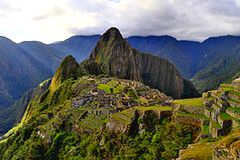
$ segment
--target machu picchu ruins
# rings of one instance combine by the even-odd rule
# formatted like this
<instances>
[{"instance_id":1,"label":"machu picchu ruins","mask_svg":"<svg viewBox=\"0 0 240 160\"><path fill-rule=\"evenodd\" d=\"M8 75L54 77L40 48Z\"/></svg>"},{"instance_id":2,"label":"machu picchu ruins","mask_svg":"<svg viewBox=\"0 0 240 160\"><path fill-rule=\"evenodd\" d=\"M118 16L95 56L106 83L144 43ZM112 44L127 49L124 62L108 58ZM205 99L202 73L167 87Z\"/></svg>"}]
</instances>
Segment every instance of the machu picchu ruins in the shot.
<instances>
[{"instance_id":1,"label":"machu picchu ruins","mask_svg":"<svg viewBox=\"0 0 240 160\"><path fill-rule=\"evenodd\" d=\"M203 94L203 101L206 108L205 109L205 114L210 120L209 130L212 137L224 136L228 134L231 130L239 126L240 120L239 122L240 108L240 100L239 102L240 96L240 83L239 79L235 79L231 84L223 84L216 90L212 91L208 91L208 92Z\"/></svg>"}]
</instances>

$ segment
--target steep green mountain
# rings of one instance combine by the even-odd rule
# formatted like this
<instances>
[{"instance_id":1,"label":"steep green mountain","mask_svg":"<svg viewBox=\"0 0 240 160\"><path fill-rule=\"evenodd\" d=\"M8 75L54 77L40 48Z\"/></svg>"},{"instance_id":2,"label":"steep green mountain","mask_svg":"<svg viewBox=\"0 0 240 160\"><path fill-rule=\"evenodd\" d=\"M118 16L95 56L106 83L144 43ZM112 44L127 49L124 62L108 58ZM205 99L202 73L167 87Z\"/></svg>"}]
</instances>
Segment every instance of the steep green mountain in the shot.
<instances>
[{"instance_id":1,"label":"steep green mountain","mask_svg":"<svg viewBox=\"0 0 240 160\"><path fill-rule=\"evenodd\" d=\"M46 44L36 41L26 41L19 44L18 45L20 48L24 50L27 54L35 59L44 66L50 71L54 73L60 62L62 60L58 52L50 47Z\"/></svg>"},{"instance_id":2,"label":"steep green mountain","mask_svg":"<svg viewBox=\"0 0 240 160\"><path fill-rule=\"evenodd\" d=\"M230 36L212 37L200 43L200 42L178 40L173 37L169 36L148 36L146 37L136 36L126 38L126 39L132 47L137 49L141 52L154 54L169 61L173 63L184 77L193 79L194 85L196 85L198 90L202 92L211 89L216 89L221 83L230 81L234 79L238 73L239 69L237 62L239 58L239 46L240 42L239 37L235 36ZM56 47L61 46L59 51L64 51L66 57L66 53L72 53L76 57L85 57L76 59L81 60L88 57L100 37L99 35L86 37L82 36L76 36L72 37L65 41L56 44L55 43ZM230 72L229 77L222 76L223 74L229 72ZM223 61L227 61L226 65Z\"/></svg>"},{"instance_id":3,"label":"steep green mountain","mask_svg":"<svg viewBox=\"0 0 240 160\"><path fill-rule=\"evenodd\" d=\"M197 67L199 71L193 76L193 81L197 88L201 91L205 91L216 88L222 83L225 82L229 82L238 76L239 74L240 67L238 61L239 63L240 55L240 37L232 36L222 36L224 37L220 37L210 38L203 42L202 45L201 52L204 53L203 56L199 62Z\"/></svg>"},{"instance_id":4,"label":"steep green mountain","mask_svg":"<svg viewBox=\"0 0 240 160\"><path fill-rule=\"evenodd\" d=\"M142 52L151 53L168 60L173 63L184 77L193 78L193 81L199 91L202 91L215 88L223 82L233 79L238 73L239 68L238 64L239 54L239 37L233 36L212 37L201 43L189 41L179 41L172 37L168 36L151 36L145 37L136 36L127 38L127 40L133 48L135 48ZM15 100L19 99L23 93L37 86L38 83L49 77L51 77L62 59L71 53L79 62L87 58L95 46L101 35L95 35L93 36L75 36L71 37L67 40L47 45L40 42L25 42L17 44L6 38L2 37L0 42L1 44L1 64L0 68L1 72L0 82L1 80L0 91L0 106L5 107L11 106ZM222 76L223 74L231 72L228 77Z\"/></svg>"},{"instance_id":5,"label":"steep green mountain","mask_svg":"<svg viewBox=\"0 0 240 160\"><path fill-rule=\"evenodd\" d=\"M100 35L93 36L75 36L63 41L48 45L40 42L24 42L17 44L4 37L0 37L0 104L0 114L2 115L13 112L5 111L8 107L12 106L16 100L21 98L22 94L37 86L43 80L51 77L62 59L68 54L72 54L77 60L79 62L88 57L99 39L100 39ZM201 43L189 41L179 41L172 37L168 36L152 36L144 37L137 36L127 38L127 40L132 47L137 49L142 52L152 53L168 60L174 64L183 76L191 79L196 87L200 92L216 88L223 82L229 82L238 76L240 68L239 63L239 47L240 41L238 36L232 36L212 37ZM145 77L145 84L150 85L148 74ZM159 85L157 79L152 79L151 83ZM152 73L160 69L157 67L151 71ZM144 65L152 65L145 61L143 61ZM144 72L151 72L147 68ZM6 123L3 120L0 124L0 129L2 123Z\"/></svg>"},{"instance_id":6,"label":"steep green mountain","mask_svg":"<svg viewBox=\"0 0 240 160\"><path fill-rule=\"evenodd\" d=\"M77 78L80 76L88 74L104 74L110 76L144 82L145 84L159 89L163 92L176 98L185 97L193 97L199 95L190 82L184 80L175 67L167 61L148 54L143 54L131 48L129 44L125 41L117 28L112 28L101 37L101 39L88 60L87 60L80 65L76 63L73 57L69 56L66 58L58 69L55 76L52 81L51 91L54 91L57 86L70 76ZM31 53L32 57L38 58L37 57L41 51L45 53L38 59L39 63L44 63L49 69L55 67L56 57L50 56L46 62L44 61L48 55L54 54L54 50L50 48L46 45L39 42L24 42L18 45L28 53ZM19 118L15 119L17 112L10 112L14 110L18 111L20 110L24 111L26 103L22 104L16 103L16 104L7 109L0 112L0 115L5 115L2 117L9 117L8 119L0 122L1 133L5 132L17 122ZM96 57L103 57L100 63L104 63L107 65L99 67L96 61ZM18 104L19 109L16 109ZM111 64L109 68L108 64Z\"/></svg>"},{"instance_id":7,"label":"steep green mountain","mask_svg":"<svg viewBox=\"0 0 240 160\"><path fill-rule=\"evenodd\" d=\"M3 136L0 142L0 159L126 159L173 159L178 157L182 159L220 159L239 158L239 118L240 80L236 79L230 84L224 84L217 90L206 92L199 98L183 99L175 100L156 89L151 88L145 85L143 73L147 74L150 81L152 74L164 79L159 82L167 84L164 78L170 74L174 74L173 78L168 79L174 83L176 75L180 75L172 64L158 57L141 53L131 48L129 44L123 39L118 29L112 27L102 36L88 59L79 65L72 56L66 57L60 65L51 81L45 82L36 89L26 103L21 103L27 108L20 123ZM155 68L163 68L169 72L164 74Z\"/></svg>"},{"instance_id":8,"label":"steep green mountain","mask_svg":"<svg viewBox=\"0 0 240 160\"><path fill-rule=\"evenodd\" d=\"M137 50L131 48L127 41L123 38L120 32L117 28L111 28L105 33L104 33L97 45L91 54L89 59L83 63L84 67L88 70L90 74L94 74L97 75L102 74L115 77L143 82L145 84L158 89L164 93L174 98L189 97L194 97L199 96L199 94L191 83L183 78L178 71L175 66L166 60L160 58L149 54L141 53Z\"/></svg>"},{"instance_id":9,"label":"steep green mountain","mask_svg":"<svg viewBox=\"0 0 240 160\"><path fill-rule=\"evenodd\" d=\"M134 159L138 158L153 159L159 158L168 159L177 157L179 149L184 148L196 138L196 134L200 131L195 126L175 124L171 119L173 112L173 108L171 105L172 98L167 96L155 89L151 89L143 84L139 82L123 79L100 76L82 76L75 78L81 69L70 55L61 64L56 73L50 86L44 93L38 94L37 98L32 98L28 104L25 114L20 124L8 132L0 143L0 155L1 159L94 159L98 158L103 159L111 159L115 158L124 159Z\"/></svg>"},{"instance_id":10,"label":"steep green mountain","mask_svg":"<svg viewBox=\"0 0 240 160\"><path fill-rule=\"evenodd\" d=\"M13 104L14 101L20 98L25 92L34 87L42 81L52 76L54 72L56 67L60 61L60 58L47 46L34 47L27 44L26 43L22 44L17 44L6 38L0 36L0 96L0 108L8 107ZM42 48L39 52L35 52L38 48ZM30 49L27 49L27 45Z\"/></svg>"},{"instance_id":11,"label":"steep green mountain","mask_svg":"<svg viewBox=\"0 0 240 160\"><path fill-rule=\"evenodd\" d=\"M71 78L76 79L82 75L84 74L84 73L79 65L72 56L67 56L60 65L60 66L57 70L54 77L53 76L51 88L53 90L60 84L71 77Z\"/></svg>"},{"instance_id":12,"label":"steep green mountain","mask_svg":"<svg viewBox=\"0 0 240 160\"><path fill-rule=\"evenodd\" d=\"M39 99L42 94L47 90L50 85L51 81L51 79L49 80L47 80L41 83L40 84L39 86L32 90L28 92L24 93L24 94L21 99L17 100L12 106L6 109L3 109L0 113L0 127L1 125L0 131L0 135L3 135L15 125L20 122L23 116L30 101L34 99Z\"/></svg>"},{"instance_id":13,"label":"steep green mountain","mask_svg":"<svg viewBox=\"0 0 240 160\"><path fill-rule=\"evenodd\" d=\"M64 41L48 45L40 42L34 41L26 41L18 44L13 42L9 39L2 37L0 39L0 109L8 108L26 92L34 88L42 81L50 77L52 77L57 67L63 58L70 54L74 55L79 61L86 59L99 38L97 34L96 36L78 36L72 37Z\"/></svg>"},{"instance_id":14,"label":"steep green mountain","mask_svg":"<svg viewBox=\"0 0 240 160\"><path fill-rule=\"evenodd\" d=\"M127 40L133 48L135 48L143 52L151 53L160 57L168 60L174 64L175 64L178 69L184 77L189 78L195 73L195 66L194 66L198 60L198 56L199 58L200 56L197 48L199 48L200 44L199 42L187 41L179 41L173 37L169 36L150 36L144 37L138 36L135 36L127 38Z\"/></svg>"}]
</instances>

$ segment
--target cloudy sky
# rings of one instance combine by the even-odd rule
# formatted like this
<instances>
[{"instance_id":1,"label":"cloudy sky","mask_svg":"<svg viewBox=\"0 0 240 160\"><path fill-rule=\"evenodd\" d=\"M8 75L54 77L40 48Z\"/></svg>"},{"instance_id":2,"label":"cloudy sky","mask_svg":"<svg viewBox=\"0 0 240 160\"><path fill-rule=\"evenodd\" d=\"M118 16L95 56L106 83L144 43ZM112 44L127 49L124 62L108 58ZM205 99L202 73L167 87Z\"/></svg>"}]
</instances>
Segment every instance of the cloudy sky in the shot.
<instances>
[{"instance_id":1,"label":"cloudy sky","mask_svg":"<svg viewBox=\"0 0 240 160\"><path fill-rule=\"evenodd\" d=\"M118 27L125 37L135 35L172 35L179 39L196 40L201 41L211 36L228 35L226 34L236 35L240 35L240 0L0 0L0 35L8 37L14 41L19 42L26 40L36 40L48 43L65 39L73 35L80 34L80 35L101 34L108 28L112 26Z\"/></svg>"}]
</instances>

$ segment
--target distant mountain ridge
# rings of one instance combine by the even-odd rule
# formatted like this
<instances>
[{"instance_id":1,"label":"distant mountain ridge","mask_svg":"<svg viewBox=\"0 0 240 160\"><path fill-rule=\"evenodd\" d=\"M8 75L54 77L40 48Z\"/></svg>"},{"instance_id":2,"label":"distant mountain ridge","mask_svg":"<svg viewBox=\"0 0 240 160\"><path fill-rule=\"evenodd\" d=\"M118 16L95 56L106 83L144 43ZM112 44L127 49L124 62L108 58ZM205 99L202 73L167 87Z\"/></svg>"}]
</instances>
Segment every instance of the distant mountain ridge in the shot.
<instances>
[{"instance_id":1,"label":"distant mountain ridge","mask_svg":"<svg viewBox=\"0 0 240 160\"><path fill-rule=\"evenodd\" d=\"M168 60L174 64L185 78L191 78L200 92L215 88L220 85L220 84L229 80L230 81L239 75L238 72L240 68L237 62L239 58L239 51L240 37L227 35L228 36L211 37L202 42L191 41L183 40L177 40L176 38L166 35L164 36L134 36L126 38L126 39L132 47L138 49L139 51L153 54ZM77 57L78 62L86 59L92 50L100 36L99 34L92 37L96 38L92 42L88 41L87 42L88 49L82 49L81 55L82 59ZM83 42L82 36L74 36L68 39L74 39L75 43L79 42ZM220 63L225 59L230 62L225 66L225 70ZM223 76L224 72L229 72L230 74L226 78ZM65 46L67 42L63 41L63 42L57 45ZM75 58L78 52L70 52ZM217 67L219 71L215 73L216 67ZM81 49L81 46L77 47ZM208 75L206 78L205 74ZM86 36L83 37L86 39Z\"/></svg>"},{"instance_id":2,"label":"distant mountain ridge","mask_svg":"<svg viewBox=\"0 0 240 160\"><path fill-rule=\"evenodd\" d=\"M92 51L95 46L101 35L84 36L80 36L73 36L63 41L55 43L50 44L49 46L55 49L61 56L61 57L65 57L67 55L72 55L76 58L78 62L80 62L88 58L89 55Z\"/></svg>"},{"instance_id":3,"label":"distant mountain ridge","mask_svg":"<svg viewBox=\"0 0 240 160\"><path fill-rule=\"evenodd\" d=\"M210 38L200 43L200 42L177 40L176 38L169 36L134 36L127 38L127 40L131 46L143 52L151 53L158 56L166 59L173 63L179 70L184 77L188 78L192 78L199 91L202 91L215 88L225 81L231 80L239 75L240 65L238 64L240 52L239 50L240 38L237 36L223 36ZM45 79L51 77L62 59L67 55L71 54L80 62L87 58L93 49L100 37L100 35L95 35L91 36L74 36L62 41L47 45L43 43L35 41L28 41L17 44L4 37L0 37L0 83L0 107L6 107L11 105L16 100L20 98L22 94L32 88Z\"/></svg>"},{"instance_id":4,"label":"distant mountain ridge","mask_svg":"<svg viewBox=\"0 0 240 160\"><path fill-rule=\"evenodd\" d=\"M39 42L25 42L18 44L6 38L2 37L0 39L0 92L2 96L0 98L0 107L9 107L14 101L18 99L27 91L31 88L35 88L37 84L46 79L52 76L58 64L60 63L61 59L52 48L49 47L49 46Z\"/></svg>"}]
</instances>

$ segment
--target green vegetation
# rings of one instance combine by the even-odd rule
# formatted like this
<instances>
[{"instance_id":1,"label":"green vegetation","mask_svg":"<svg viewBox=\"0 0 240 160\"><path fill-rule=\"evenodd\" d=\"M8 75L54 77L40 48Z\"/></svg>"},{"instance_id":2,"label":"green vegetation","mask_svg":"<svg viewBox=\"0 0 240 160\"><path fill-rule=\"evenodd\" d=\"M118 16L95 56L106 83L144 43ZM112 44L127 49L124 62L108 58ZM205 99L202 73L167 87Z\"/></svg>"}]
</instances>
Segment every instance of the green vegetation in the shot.
<instances>
[{"instance_id":1,"label":"green vegetation","mask_svg":"<svg viewBox=\"0 0 240 160\"><path fill-rule=\"evenodd\" d=\"M240 100L235 99L231 98L228 100L228 101L240 104Z\"/></svg>"},{"instance_id":2,"label":"green vegetation","mask_svg":"<svg viewBox=\"0 0 240 160\"><path fill-rule=\"evenodd\" d=\"M199 119L207 120L208 118L206 116L198 114L184 113L176 113L176 116L183 117L189 117Z\"/></svg>"},{"instance_id":3,"label":"green vegetation","mask_svg":"<svg viewBox=\"0 0 240 160\"><path fill-rule=\"evenodd\" d=\"M238 91L233 90L231 91L230 92L230 93L240 97L240 92Z\"/></svg>"},{"instance_id":4,"label":"green vegetation","mask_svg":"<svg viewBox=\"0 0 240 160\"><path fill-rule=\"evenodd\" d=\"M211 123L213 128L221 129L219 128L221 128L221 125L217 122L210 120L210 124Z\"/></svg>"},{"instance_id":5,"label":"green vegetation","mask_svg":"<svg viewBox=\"0 0 240 160\"><path fill-rule=\"evenodd\" d=\"M207 93L202 97L209 97L203 101L207 105L204 106L202 98L197 98L176 100L172 104L172 99L155 89L149 87L157 88L174 98L199 96L193 85L178 75L177 69L165 60L146 54L140 54L137 50L133 50L123 38L117 28L112 28L102 37L88 60L79 65L72 56L67 56L61 64L51 82L50 87L46 87L43 91L37 93L37 97L29 94L23 100L25 113L20 124L15 127L6 134L0 142L0 159L75 159L158 159L165 160L178 158L179 150L184 149L181 159L211 159L215 148L215 142L211 143L201 138L226 134L234 127L235 123L226 130L224 126L214 121L229 120L240 121L226 113L218 113L225 110L226 104L232 105L231 101L225 102L228 97L233 97L235 103L239 101L240 92L236 91L231 85L224 84L216 91L212 91L211 96ZM227 61L223 58L221 64L214 63L215 68L210 68L207 72L201 71L193 79L197 80L197 86L203 86L203 90L218 86L223 76L227 75L222 71L212 80L207 73L216 73L216 69L223 68ZM239 140L239 136L225 140L225 147L229 147L235 140ZM106 78L112 76L132 79L141 81L150 87L137 82L114 78ZM239 114L239 108L231 107L226 108ZM169 78L162 77L170 66ZM200 142L186 149L189 144L197 141ZM38 86L43 88L46 81ZM146 71L144 68L146 63L149 67ZM211 115L206 109L212 110ZM239 150L239 144L234 144ZM223 79L230 79L230 76Z\"/></svg>"},{"instance_id":6,"label":"green vegetation","mask_svg":"<svg viewBox=\"0 0 240 160\"><path fill-rule=\"evenodd\" d=\"M230 146L230 143L231 145L234 141L235 142L239 140L240 130L239 129L232 132L227 136L220 140L220 143L219 141L217 146Z\"/></svg>"},{"instance_id":7,"label":"green vegetation","mask_svg":"<svg viewBox=\"0 0 240 160\"><path fill-rule=\"evenodd\" d=\"M212 160L213 150L214 145L215 147L215 143L213 142L204 142L202 143L198 143L193 145L182 152L181 157L182 160L188 160L192 159L201 160Z\"/></svg>"},{"instance_id":8,"label":"green vegetation","mask_svg":"<svg viewBox=\"0 0 240 160\"><path fill-rule=\"evenodd\" d=\"M231 106L227 107L227 110L229 110L235 113L239 114L240 112L240 108L238 107L229 107Z\"/></svg>"},{"instance_id":9,"label":"green vegetation","mask_svg":"<svg viewBox=\"0 0 240 160\"><path fill-rule=\"evenodd\" d=\"M137 110L144 111L150 110L165 111L172 111L172 107L168 106L155 106L143 107L139 106L137 107L133 107Z\"/></svg>"},{"instance_id":10,"label":"green vegetation","mask_svg":"<svg viewBox=\"0 0 240 160\"><path fill-rule=\"evenodd\" d=\"M183 105L193 106L198 107L203 107L203 105L202 98L193 98L189 99L184 99L176 100L172 103Z\"/></svg>"},{"instance_id":11,"label":"green vegetation","mask_svg":"<svg viewBox=\"0 0 240 160\"><path fill-rule=\"evenodd\" d=\"M100 84L98 85L98 89L103 90L107 93L111 94L114 93L114 94L122 92L124 88L125 88L123 84L119 83L117 82L119 81L113 80L110 81L106 84Z\"/></svg>"},{"instance_id":12,"label":"green vegetation","mask_svg":"<svg viewBox=\"0 0 240 160\"><path fill-rule=\"evenodd\" d=\"M219 115L222 120L231 120L233 118L228 114L223 112L222 111Z\"/></svg>"},{"instance_id":13,"label":"green vegetation","mask_svg":"<svg viewBox=\"0 0 240 160\"><path fill-rule=\"evenodd\" d=\"M146 93L151 97L152 93L151 89L143 86L137 89L132 87L126 86L124 81L104 78L94 79L86 76L76 80L72 78L68 79L61 83L51 92L48 90L39 98L33 99L28 106L27 111L21 123L8 134L5 140L0 142L0 156L4 159L75 159L167 159L176 158L180 149L186 148L193 140L192 136L194 131L190 126L176 124L167 118L163 120L157 119L155 112L168 111L172 111L172 106L160 106L161 101L166 98L165 96L153 97L158 100L156 105L150 106L136 105L138 100L147 103L148 99ZM92 93L92 88L100 88L109 93L122 95L128 103L134 103L133 107L110 115L109 111L105 116L103 108L108 111L116 107L109 105L99 107L100 101L103 104L111 102L113 96ZM105 125L113 119L114 119L132 127L144 123L150 128L139 134L137 129L130 130L133 133L118 133L110 132ZM136 115L149 110L154 112L147 112L149 117L138 118L133 122ZM73 105L80 103L83 98L85 98L85 104L81 105ZM95 96L94 99L88 96ZM102 83L108 81L105 85Z\"/></svg>"},{"instance_id":14,"label":"green vegetation","mask_svg":"<svg viewBox=\"0 0 240 160\"><path fill-rule=\"evenodd\" d=\"M202 134L206 135L209 134L209 125L202 125Z\"/></svg>"},{"instance_id":15,"label":"green vegetation","mask_svg":"<svg viewBox=\"0 0 240 160\"><path fill-rule=\"evenodd\" d=\"M82 126L84 126L90 129L93 129L94 131L99 130L101 126L103 126L106 120L106 116L100 115L90 115L81 120L81 122L79 124Z\"/></svg>"},{"instance_id":16,"label":"green vegetation","mask_svg":"<svg viewBox=\"0 0 240 160\"><path fill-rule=\"evenodd\" d=\"M235 89L234 88L231 84L222 84L220 85L221 89L222 89L227 92L227 91L231 91Z\"/></svg>"},{"instance_id":17,"label":"green vegetation","mask_svg":"<svg viewBox=\"0 0 240 160\"><path fill-rule=\"evenodd\" d=\"M169 122L162 122L160 125L156 126L154 130L150 132L146 132L140 135L127 136L126 134L117 134L105 132L90 134L78 134L74 132L69 132L63 130L51 136L53 141L49 144L44 143L42 139L37 136L34 136L36 133L33 128L24 126L19 134L14 135L15 139L14 141L8 140L7 143L11 146L6 148L4 143L0 144L1 153L0 154L4 159L14 159L18 158L29 159L96 159L164 159L166 160L176 158L178 155L178 150L186 148L188 144L192 142L191 134L191 129L186 126L179 125Z\"/></svg>"},{"instance_id":18,"label":"green vegetation","mask_svg":"<svg viewBox=\"0 0 240 160\"><path fill-rule=\"evenodd\" d=\"M148 102L148 100L147 99L143 97L139 97L138 102L142 103L143 104L147 104Z\"/></svg>"}]
</instances>

